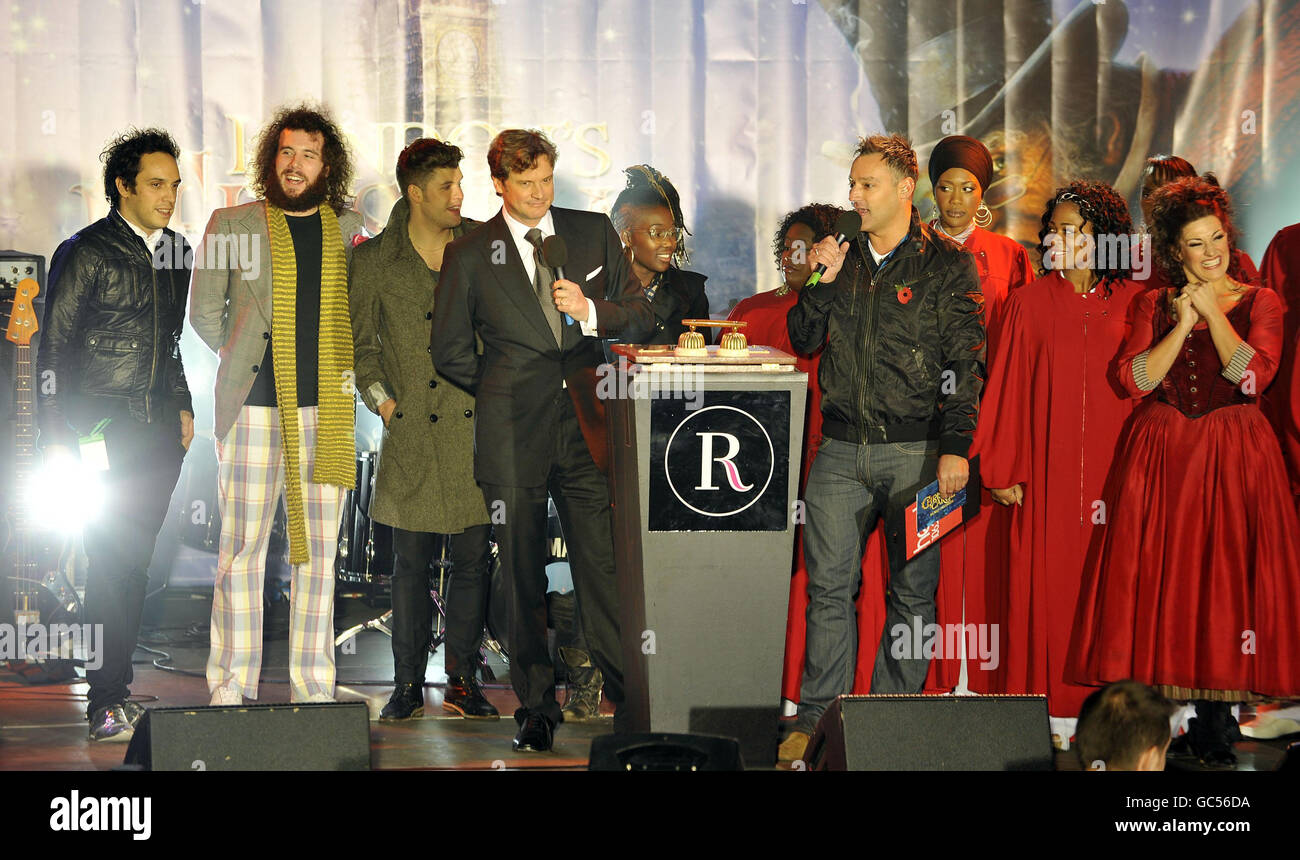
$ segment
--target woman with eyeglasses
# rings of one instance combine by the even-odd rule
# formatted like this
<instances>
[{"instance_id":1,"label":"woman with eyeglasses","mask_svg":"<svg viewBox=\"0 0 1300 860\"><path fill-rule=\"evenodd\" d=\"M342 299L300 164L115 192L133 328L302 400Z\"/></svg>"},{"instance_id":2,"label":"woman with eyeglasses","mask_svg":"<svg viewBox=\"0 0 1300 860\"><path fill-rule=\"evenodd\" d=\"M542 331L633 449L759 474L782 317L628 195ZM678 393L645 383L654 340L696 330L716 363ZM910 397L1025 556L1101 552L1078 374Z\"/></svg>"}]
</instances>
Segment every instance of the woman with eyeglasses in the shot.
<instances>
[{"instance_id":1,"label":"woman with eyeglasses","mask_svg":"<svg viewBox=\"0 0 1300 860\"><path fill-rule=\"evenodd\" d=\"M611 217L634 273L641 283L655 313L656 330L647 344L675 344L686 329L682 319L706 319L710 316L708 300L704 286L707 276L678 268L690 260L684 241L685 227L678 192L667 178L647 164L626 168L627 185L616 199L611 212ZM700 329L706 340L711 340L712 329Z\"/></svg>"},{"instance_id":2,"label":"woman with eyeglasses","mask_svg":"<svg viewBox=\"0 0 1300 860\"><path fill-rule=\"evenodd\" d=\"M1151 223L1151 196L1160 188L1179 179L1198 176L1197 171L1191 163L1179 156L1162 154L1148 158L1143 168L1140 195L1140 204L1143 216L1142 233L1148 233L1147 225ZM1229 270L1238 281L1258 285L1262 283L1260 273L1248 254L1240 248L1235 248ZM1161 267L1152 265L1147 283L1149 289L1166 289L1173 285L1166 280Z\"/></svg>"},{"instance_id":3,"label":"woman with eyeglasses","mask_svg":"<svg viewBox=\"0 0 1300 860\"><path fill-rule=\"evenodd\" d=\"M1154 257L1172 287L1144 293L1117 364L1118 379L1131 396L1143 398L1115 467L1117 497L1111 512L1099 569L1081 593L1079 619L1078 679L1097 684L1129 678L1152 684L1169 697L1195 701L1197 715L1188 729L1187 743L1206 766L1234 767L1232 704L1260 696L1290 697L1300 693L1300 561L1300 530L1277 439L1257 403L1276 373L1282 348L1282 308L1275 292L1240 282L1231 268L1236 239L1229 196L1209 175L1185 178L1161 187L1152 197L1149 222Z\"/></svg>"},{"instance_id":4,"label":"woman with eyeglasses","mask_svg":"<svg viewBox=\"0 0 1300 860\"><path fill-rule=\"evenodd\" d=\"M1088 560L1100 550L1100 539L1113 520L1107 480L1122 431L1136 402L1114 382L1112 364L1123 342L1142 285L1130 279L1129 256L1101 250L1105 237L1131 236L1132 226L1126 202L1107 184L1077 181L1058 189L1042 214L1039 235L1042 276L1011 294L1005 305L973 449L981 457L981 475L995 502L1010 508L1009 539L1002 567L991 566L975 589L986 616L966 621L999 625L1000 658L991 666L967 659L971 690L988 693L1046 694L1058 745L1064 747L1073 733L1073 721L1091 688L1065 680L1077 598Z\"/></svg>"}]
</instances>

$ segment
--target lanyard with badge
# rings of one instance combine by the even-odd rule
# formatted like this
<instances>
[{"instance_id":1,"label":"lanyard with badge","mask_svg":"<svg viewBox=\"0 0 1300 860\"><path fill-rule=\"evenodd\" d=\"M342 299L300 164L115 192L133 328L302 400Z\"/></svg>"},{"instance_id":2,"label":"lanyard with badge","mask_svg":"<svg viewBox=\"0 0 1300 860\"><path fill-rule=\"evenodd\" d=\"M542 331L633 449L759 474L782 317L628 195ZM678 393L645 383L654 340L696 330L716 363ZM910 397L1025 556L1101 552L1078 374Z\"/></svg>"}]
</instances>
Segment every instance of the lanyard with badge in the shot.
<instances>
[{"instance_id":1,"label":"lanyard with badge","mask_svg":"<svg viewBox=\"0 0 1300 860\"><path fill-rule=\"evenodd\" d=\"M85 435L79 437L79 445L82 463L84 467L92 471L106 471L110 468L104 434L105 429L110 425L112 418L105 418L98 423Z\"/></svg>"}]
</instances>

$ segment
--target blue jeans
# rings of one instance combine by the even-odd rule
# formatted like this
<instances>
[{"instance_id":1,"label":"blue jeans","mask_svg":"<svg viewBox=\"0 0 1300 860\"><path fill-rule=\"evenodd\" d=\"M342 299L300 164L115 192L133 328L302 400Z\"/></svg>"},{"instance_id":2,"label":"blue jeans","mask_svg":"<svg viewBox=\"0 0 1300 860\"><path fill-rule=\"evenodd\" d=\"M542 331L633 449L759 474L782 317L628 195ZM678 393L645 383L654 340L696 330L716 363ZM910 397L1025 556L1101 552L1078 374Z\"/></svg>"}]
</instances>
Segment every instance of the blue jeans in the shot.
<instances>
[{"instance_id":1,"label":"blue jeans","mask_svg":"<svg viewBox=\"0 0 1300 860\"><path fill-rule=\"evenodd\" d=\"M935 597L940 571L939 547L926 549L905 564L904 511L915 499L917 491L936 478L938 453L936 441L855 445L826 437L811 468L805 495L804 553L809 581L805 664L798 715L798 729L810 732L835 697L851 692L858 649L855 598L861 584L861 566L867 535L883 517L890 570L885 626L877 651L871 686L871 693L917 693L922 689L930 662L919 654L900 659L891 654L891 631L904 624L909 631L919 618L922 625L935 621Z\"/></svg>"}]
</instances>

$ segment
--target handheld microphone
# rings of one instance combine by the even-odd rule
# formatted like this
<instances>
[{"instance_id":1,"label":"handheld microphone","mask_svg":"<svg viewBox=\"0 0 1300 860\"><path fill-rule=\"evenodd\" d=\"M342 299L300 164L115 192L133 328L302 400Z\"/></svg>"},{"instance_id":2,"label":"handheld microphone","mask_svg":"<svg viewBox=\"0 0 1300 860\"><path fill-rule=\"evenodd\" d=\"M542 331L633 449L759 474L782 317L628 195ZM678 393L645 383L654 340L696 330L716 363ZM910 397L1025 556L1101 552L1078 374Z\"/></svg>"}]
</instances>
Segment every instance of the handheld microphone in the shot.
<instances>
[{"instance_id":1,"label":"handheld microphone","mask_svg":"<svg viewBox=\"0 0 1300 860\"><path fill-rule=\"evenodd\" d=\"M857 236L861 231L861 217L857 211L852 209L843 213L837 218L835 226L836 232L835 239L837 246ZM814 286L819 283L827 268L825 264L818 264L804 286L809 287Z\"/></svg>"},{"instance_id":2,"label":"handheld microphone","mask_svg":"<svg viewBox=\"0 0 1300 860\"><path fill-rule=\"evenodd\" d=\"M543 263L554 271L556 280L561 280L565 278L563 268L567 262L567 246L564 239L556 234L543 239L541 253ZM574 319L565 312L564 317L567 325L573 325Z\"/></svg>"}]
</instances>

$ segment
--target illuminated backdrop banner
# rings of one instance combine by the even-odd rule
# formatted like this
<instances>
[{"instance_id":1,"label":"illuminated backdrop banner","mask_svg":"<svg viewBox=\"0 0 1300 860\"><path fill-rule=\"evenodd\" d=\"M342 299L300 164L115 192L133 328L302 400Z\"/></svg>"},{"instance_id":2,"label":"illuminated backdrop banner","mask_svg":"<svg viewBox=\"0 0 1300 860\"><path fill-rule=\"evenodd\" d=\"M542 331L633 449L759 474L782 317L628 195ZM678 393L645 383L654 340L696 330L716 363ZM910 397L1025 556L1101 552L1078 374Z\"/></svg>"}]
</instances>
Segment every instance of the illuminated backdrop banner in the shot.
<instances>
[{"instance_id":1,"label":"illuminated backdrop banner","mask_svg":"<svg viewBox=\"0 0 1300 860\"><path fill-rule=\"evenodd\" d=\"M358 158L357 205L372 232L382 228L397 191L392 175L396 154L407 140L424 133L450 139L466 149L466 214L485 219L499 207L485 170L485 144L501 127L543 127L558 144L557 204L606 210L622 185L622 167L645 161L664 171L682 191L695 269L705 273L714 313L723 314L739 298L778 283L770 242L781 214L810 201L845 202L847 168L856 136L885 129L908 132L923 155L945 133L980 135L996 153L997 175L988 195L999 229L1031 242L1043 202L1058 183L1079 176L1105 179L1134 200L1141 161L1156 151L1176 151L1224 178L1242 209L1246 248L1257 257L1275 230L1300 216L1281 181L1296 159L1299 8L1296 1L1171 0L1144 2L1073 0L583 0L452 2L434 0L20 0L0 5L0 93L9 109L0 138L0 245L50 254L59 240L105 212L97 155L105 142L129 125L167 127L182 146L183 197L173 225L194 239L212 209L246 199L247 155L260 124L280 104L307 99L327 102L350 134ZM929 213L928 185L923 179L917 203Z\"/></svg>"}]
</instances>

